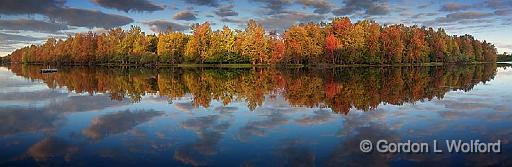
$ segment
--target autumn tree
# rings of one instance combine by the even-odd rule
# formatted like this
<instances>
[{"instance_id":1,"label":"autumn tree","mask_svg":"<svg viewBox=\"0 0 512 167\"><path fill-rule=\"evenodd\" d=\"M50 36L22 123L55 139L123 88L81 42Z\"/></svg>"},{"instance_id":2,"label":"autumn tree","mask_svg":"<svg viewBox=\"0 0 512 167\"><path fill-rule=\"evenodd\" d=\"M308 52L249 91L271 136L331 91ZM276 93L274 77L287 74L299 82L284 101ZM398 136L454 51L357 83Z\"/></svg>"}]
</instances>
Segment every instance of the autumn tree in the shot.
<instances>
[{"instance_id":1,"label":"autumn tree","mask_svg":"<svg viewBox=\"0 0 512 167\"><path fill-rule=\"evenodd\" d=\"M403 37L402 26L399 26L395 25L393 26L385 27L381 35L381 36L383 51L384 58L386 63L392 63L390 64L401 63L402 61L402 57L404 52L405 46L404 42L403 41Z\"/></svg>"},{"instance_id":2,"label":"autumn tree","mask_svg":"<svg viewBox=\"0 0 512 167\"><path fill-rule=\"evenodd\" d=\"M157 35L144 33L140 27L132 26L126 31L120 28L114 28L105 33L86 32L69 35L64 39L49 38L44 44L27 46L16 50L10 54L8 59L13 63L64 64L125 64L155 66L158 62L166 64L187 63L233 63L272 64L281 63L314 64L328 63L337 64L386 64L440 62L451 63L459 63L480 61L491 62L496 61L496 50L495 46L485 41L479 41L470 35L456 36L450 36L442 29L435 30L431 28L399 25L382 26L373 21L363 20L353 24L348 17L334 18L331 23L306 23L293 25L280 34L275 31L266 32L262 25L251 19L244 30L232 29L226 26L217 30L212 30L208 22L193 25L191 35L180 32L168 31Z\"/></svg>"},{"instance_id":3,"label":"autumn tree","mask_svg":"<svg viewBox=\"0 0 512 167\"><path fill-rule=\"evenodd\" d=\"M409 41L406 48L406 57L404 61L408 63L412 63L423 62L428 55L428 45L425 39L425 35L423 30L418 28L412 28L409 33L408 35L409 37Z\"/></svg>"},{"instance_id":4,"label":"autumn tree","mask_svg":"<svg viewBox=\"0 0 512 167\"><path fill-rule=\"evenodd\" d=\"M207 59L205 61L209 63L221 63L226 62L235 61L236 57L234 57L234 48L235 38L234 34L229 27L225 26L224 26L222 30L218 30L212 33L211 41L211 45L208 51L211 56Z\"/></svg>"},{"instance_id":5,"label":"autumn tree","mask_svg":"<svg viewBox=\"0 0 512 167\"><path fill-rule=\"evenodd\" d=\"M465 35L460 37L461 43L462 62L463 61L472 61L474 58L474 50L472 42L473 37L469 35Z\"/></svg>"},{"instance_id":6,"label":"autumn tree","mask_svg":"<svg viewBox=\"0 0 512 167\"><path fill-rule=\"evenodd\" d=\"M330 61L331 60L332 60L332 64L335 64L335 55L334 57L335 52L338 47L339 43L337 38L331 33L329 33L329 34L326 38L326 49L328 53Z\"/></svg>"},{"instance_id":7,"label":"autumn tree","mask_svg":"<svg viewBox=\"0 0 512 167\"><path fill-rule=\"evenodd\" d=\"M340 18L334 18L330 26L331 32L335 35L338 40L340 48L339 49L340 51L336 56L335 60L339 60L334 63L343 63L342 60L350 59L351 58L346 58L346 56L351 56L345 54L347 49L346 49L350 42L350 36L351 36L350 32L353 26L351 20L347 17L344 17Z\"/></svg>"},{"instance_id":8,"label":"autumn tree","mask_svg":"<svg viewBox=\"0 0 512 167\"><path fill-rule=\"evenodd\" d=\"M240 45L239 49L241 55L250 59L252 64L261 63L261 64L269 62L268 61L268 57L267 53L268 53L266 44L267 44L266 40L265 31L262 25L257 23L256 21L252 19L248 21L247 26L244 33L240 35L243 35L243 40L240 41Z\"/></svg>"},{"instance_id":9,"label":"autumn tree","mask_svg":"<svg viewBox=\"0 0 512 167\"><path fill-rule=\"evenodd\" d=\"M307 33L303 26L296 25L291 27L284 33L284 40L286 49L287 59L288 62L292 62L296 64L301 64L304 59L306 52L306 40L303 39L307 37Z\"/></svg>"},{"instance_id":10,"label":"autumn tree","mask_svg":"<svg viewBox=\"0 0 512 167\"><path fill-rule=\"evenodd\" d=\"M193 25L192 28L192 35L189 40L186 47L185 56L185 60L188 62L199 63L197 62L204 63L205 58L206 59L210 56L208 51L210 47L211 43L211 35L212 31L208 22L204 22L206 23Z\"/></svg>"},{"instance_id":11,"label":"autumn tree","mask_svg":"<svg viewBox=\"0 0 512 167\"><path fill-rule=\"evenodd\" d=\"M282 62L285 55L285 45L283 40L279 37L275 31L274 31L270 33L268 43L269 49L269 53L271 56L269 62L273 64L280 63Z\"/></svg>"},{"instance_id":12,"label":"autumn tree","mask_svg":"<svg viewBox=\"0 0 512 167\"><path fill-rule=\"evenodd\" d=\"M382 52L381 47L382 49L380 38L381 40L381 27L378 23L372 22L371 22L367 28L368 34L366 41L367 45L367 63L372 64L382 64Z\"/></svg>"},{"instance_id":13,"label":"autumn tree","mask_svg":"<svg viewBox=\"0 0 512 167\"><path fill-rule=\"evenodd\" d=\"M183 55L185 54L185 50L189 39L187 35L181 32L174 32L170 31L172 32L162 33L158 35L157 53L160 58L161 63L168 63L172 64L179 63L183 63L184 59Z\"/></svg>"}]
</instances>

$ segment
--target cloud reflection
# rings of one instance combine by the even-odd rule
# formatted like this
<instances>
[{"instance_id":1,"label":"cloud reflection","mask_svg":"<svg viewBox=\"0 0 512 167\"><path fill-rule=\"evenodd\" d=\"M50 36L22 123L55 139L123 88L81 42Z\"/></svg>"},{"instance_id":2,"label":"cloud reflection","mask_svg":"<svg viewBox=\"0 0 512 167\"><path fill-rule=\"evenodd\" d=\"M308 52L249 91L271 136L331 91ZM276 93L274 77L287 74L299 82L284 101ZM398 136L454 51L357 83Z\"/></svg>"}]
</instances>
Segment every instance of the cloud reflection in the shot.
<instances>
[{"instance_id":1,"label":"cloud reflection","mask_svg":"<svg viewBox=\"0 0 512 167\"><path fill-rule=\"evenodd\" d=\"M84 129L82 133L86 136L93 139L101 139L108 136L120 133L125 132L137 126L138 125L149 121L155 117L163 115L163 112L155 111L137 111L133 112L128 110L114 113L98 117L93 120L91 124L88 128Z\"/></svg>"},{"instance_id":2,"label":"cloud reflection","mask_svg":"<svg viewBox=\"0 0 512 167\"><path fill-rule=\"evenodd\" d=\"M58 159L60 157L67 161L71 160L73 154L79 151L79 148L68 143L65 140L53 137L49 137L44 139L33 145L28 149L27 154L29 155L37 161L45 161Z\"/></svg>"},{"instance_id":3,"label":"cloud reflection","mask_svg":"<svg viewBox=\"0 0 512 167\"><path fill-rule=\"evenodd\" d=\"M61 122L62 116L55 112L46 112L33 108L0 108L0 137L3 136L10 135L27 132L31 132L54 131L58 126Z\"/></svg>"},{"instance_id":4,"label":"cloud reflection","mask_svg":"<svg viewBox=\"0 0 512 167\"><path fill-rule=\"evenodd\" d=\"M240 141L246 141L253 136L259 136L261 137L266 135L268 130L271 129L275 128L281 125L284 125L288 123L288 119L283 113L278 110L274 110L269 113L270 114L265 115L263 120L253 121L250 122L240 129L238 134L237 136Z\"/></svg>"},{"instance_id":5,"label":"cloud reflection","mask_svg":"<svg viewBox=\"0 0 512 167\"><path fill-rule=\"evenodd\" d=\"M314 111L314 115L310 116L306 116L296 121L299 123L305 125L309 125L322 124L332 120L334 118L335 118L331 111L323 109L319 109L319 110Z\"/></svg>"},{"instance_id":6,"label":"cloud reflection","mask_svg":"<svg viewBox=\"0 0 512 167\"><path fill-rule=\"evenodd\" d=\"M217 145L223 137L226 131L231 125L231 120L227 120L223 119L220 115L208 115L210 116L205 116L194 118L187 120L182 123L182 128L194 131L197 135L197 139L195 142L186 144L178 148L175 152L174 159L182 162L186 164L195 165L193 166L204 165L206 162L207 156L215 155L217 152Z\"/></svg>"}]
</instances>

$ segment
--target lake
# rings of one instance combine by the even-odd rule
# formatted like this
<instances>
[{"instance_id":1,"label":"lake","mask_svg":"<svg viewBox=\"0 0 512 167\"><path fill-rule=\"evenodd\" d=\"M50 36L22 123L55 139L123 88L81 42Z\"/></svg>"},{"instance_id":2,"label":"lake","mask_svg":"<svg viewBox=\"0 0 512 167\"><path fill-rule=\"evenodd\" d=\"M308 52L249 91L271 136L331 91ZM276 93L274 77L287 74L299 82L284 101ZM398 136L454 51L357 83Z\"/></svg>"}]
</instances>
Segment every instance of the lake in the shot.
<instances>
[{"instance_id":1,"label":"lake","mask_svg":"<svg viewBox=\"0 0 512 167\"><path fill-rule=\"evenodd\" d=\"M512 67L493 64L419 67L370 67L329 69L299 68L250 68L244 69L224 68L168 68L164 69L84 67L61 67L57 73L41 74L38 70L46 67L13 65L0 68L0 166L44 165L59 166L117 166L124 165L151 166L155 165L178 166L384 166L439 165L512 166L512 102ZM379 139L391 142L422 142L431 144L435 140L444 145L445 140L479 141L492 143L500 141L502 153L448 153L442 144L443 153L381 153L374 150L366 154L360 150L361 141L366 139L376 143Z\"/></svg>"}]
</instances>

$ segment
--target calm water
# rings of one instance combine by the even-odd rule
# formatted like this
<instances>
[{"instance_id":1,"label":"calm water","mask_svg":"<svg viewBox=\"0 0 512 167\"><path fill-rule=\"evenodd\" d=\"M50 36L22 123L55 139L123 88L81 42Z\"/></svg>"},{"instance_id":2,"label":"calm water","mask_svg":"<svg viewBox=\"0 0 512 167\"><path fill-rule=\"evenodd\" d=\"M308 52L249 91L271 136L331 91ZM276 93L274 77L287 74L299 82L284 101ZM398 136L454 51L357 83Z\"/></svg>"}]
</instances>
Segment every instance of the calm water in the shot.
<instances>
[{"instance_id":1,"label":"calm water","mask_svg":"<svg viewBox=\"0 0 512 167\"><path fill-rule=\"evenodd\" d=\"M148 69L62 68L55 74L39 74L36 66L20 66L0 67L0 165L52 165L97 166L128 165L221 166L353 166L361 165L390 166L437 164L441 165L512 166L512 146L510 142L512 135L512 68L487 65L432 67L314 69L166 69L154 70ZM363 139L376 140L426 142L449 139L476 140L491 142L501 141L501 153L474 154L454 153L425 153L421 154L361 152L358 146Z\"/></svg>"}]
</instances>

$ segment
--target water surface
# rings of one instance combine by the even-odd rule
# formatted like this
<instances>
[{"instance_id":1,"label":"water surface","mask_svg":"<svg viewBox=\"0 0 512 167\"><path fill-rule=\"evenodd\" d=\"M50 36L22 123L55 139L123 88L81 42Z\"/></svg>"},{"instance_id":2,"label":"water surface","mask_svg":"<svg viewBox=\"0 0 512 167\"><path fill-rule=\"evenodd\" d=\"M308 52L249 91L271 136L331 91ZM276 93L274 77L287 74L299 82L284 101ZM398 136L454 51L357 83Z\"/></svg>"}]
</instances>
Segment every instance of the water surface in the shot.
<instances>
[{"instance_id":1,"label":"water surface","mask_svg":"<svg viewBox=\"0 0 512 167\"><path fill-rule=\"evenodd\" d=\"M491 64L454 66L320 69L284 69L262 68L239 69L185 68L156 69L68 67L51 74L40 74L38 66L18 66L0 67L0 151L0 165L62 165L85 166L141 165L208 166L348 166L370 165L375 166L391 166L436 164L443 165L511 166L512 108L512 69ZM436 140L454 139L469 140L476 139L489 142L502 141L502 154L476 154L404 154L361 153L359 146L362 139L375 140L429 142Z\"/></svg>"}]
</instances>

